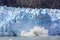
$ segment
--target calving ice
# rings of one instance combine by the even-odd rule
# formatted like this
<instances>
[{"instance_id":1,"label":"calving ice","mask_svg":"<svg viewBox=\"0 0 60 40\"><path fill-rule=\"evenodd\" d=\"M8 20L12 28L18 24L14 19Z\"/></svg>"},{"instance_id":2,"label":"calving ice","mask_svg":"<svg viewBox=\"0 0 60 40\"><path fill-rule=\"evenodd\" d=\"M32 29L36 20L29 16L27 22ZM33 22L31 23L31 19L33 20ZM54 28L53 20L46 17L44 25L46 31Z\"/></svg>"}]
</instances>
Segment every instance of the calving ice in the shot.
<instances>
[{"instance_id":1,"label":"calving ice","mask_svg":"<svg viewBox=\"0 0 60 40\"><path fill-rule=\"evenodd\" d=\"M40 8L41 9L34 8L36 9L28 8L22 8L18 7L18 8L13 7L1 6L0 7L0 36L39 36L43 35L41 36L46 35L50 35L48 36L53 35L59 35L60 33L59 29L60 31L60 26L59 28L60 24L60 10L58 9L46 9L48 8L44 9Z\"/></svg>"}]
</instances>

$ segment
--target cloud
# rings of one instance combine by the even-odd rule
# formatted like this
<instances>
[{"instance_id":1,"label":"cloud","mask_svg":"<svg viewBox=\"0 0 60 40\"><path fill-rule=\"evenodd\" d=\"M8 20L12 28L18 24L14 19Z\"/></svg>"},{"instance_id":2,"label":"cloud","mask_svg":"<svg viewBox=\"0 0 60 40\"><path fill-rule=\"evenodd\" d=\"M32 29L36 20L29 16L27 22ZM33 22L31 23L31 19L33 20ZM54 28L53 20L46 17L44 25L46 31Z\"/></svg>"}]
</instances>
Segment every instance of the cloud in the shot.
<instances>
[{"instance_id":1,"label":"cloud","mask_svg":"<svg viewBox=\"0 0 60 40\"><path fill-rule=\"evenodd\" d=\"M48 30L44 29L45 28L38 26L33 27L35 28L30 29L30 31L28 32L23 30L23 32L22 30L20 36L30 36L28 37L35 36L47 36L48 34Z\"/></svg>"}]
</instances>

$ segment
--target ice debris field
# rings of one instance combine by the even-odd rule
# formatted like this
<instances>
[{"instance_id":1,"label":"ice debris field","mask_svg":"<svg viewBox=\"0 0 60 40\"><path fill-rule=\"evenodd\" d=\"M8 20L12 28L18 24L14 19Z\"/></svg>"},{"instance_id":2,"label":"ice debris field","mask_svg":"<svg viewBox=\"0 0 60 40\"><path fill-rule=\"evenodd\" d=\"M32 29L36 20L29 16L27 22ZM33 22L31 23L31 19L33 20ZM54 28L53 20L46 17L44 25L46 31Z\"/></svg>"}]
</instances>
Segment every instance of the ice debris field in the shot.
<instances>
[{"instance_id":1,"label":"ice debris field","mask_svg":"<svg viewBox=\"0 0 60 40\"><path fill-rule=\"evenodd\" d=\"M34 8L36 9L28 8L18 8L20 7L16 8L12 7L0 6L0 36L4 36L2 37L7 36L46 36L50 35L48 36L53 35L60 35L60 10L58 9L46 9L48 8L44 9L40 8L41 9Z\"/></svg>"}]
</instances>

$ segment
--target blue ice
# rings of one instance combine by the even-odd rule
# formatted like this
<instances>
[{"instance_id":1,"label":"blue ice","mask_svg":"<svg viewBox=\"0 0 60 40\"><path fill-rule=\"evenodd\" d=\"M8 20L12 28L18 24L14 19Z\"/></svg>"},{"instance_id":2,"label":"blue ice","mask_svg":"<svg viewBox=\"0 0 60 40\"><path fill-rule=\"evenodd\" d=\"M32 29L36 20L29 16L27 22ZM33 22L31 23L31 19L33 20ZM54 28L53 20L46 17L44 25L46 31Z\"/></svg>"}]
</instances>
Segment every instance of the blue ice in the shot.
<instances>
[{"instance_id":1,"label":"blue ice","mask_svg":"<svg viewBox=\"0 0 60 40\"><path fill-rule=\"evenodd\" d=\"M37 25L37 26L41 26L48 30L49 30L49 34L47 35L60 35L60 30L59 32L60 28L60 10L58 9L46 9L48 8L44 9L40 8L41 9L34 8L36 9L26 8L18 8L20 7L16 8L12 7L0 6L0 36L19 36L20 32L23 30L28 30L28 32L30 28L32 28Z\"/></svg>"}]
</instances>

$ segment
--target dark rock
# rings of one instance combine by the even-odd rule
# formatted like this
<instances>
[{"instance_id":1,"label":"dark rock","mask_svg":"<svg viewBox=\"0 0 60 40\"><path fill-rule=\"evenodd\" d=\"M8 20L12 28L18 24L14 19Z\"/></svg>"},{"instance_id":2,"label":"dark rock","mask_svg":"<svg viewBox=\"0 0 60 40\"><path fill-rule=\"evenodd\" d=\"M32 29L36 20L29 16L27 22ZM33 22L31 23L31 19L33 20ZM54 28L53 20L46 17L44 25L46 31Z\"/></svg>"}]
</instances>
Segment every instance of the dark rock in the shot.
<instances>
[{"instance_id":1,"label":"dark rock","mask_svg":"<svg viewBox=\"0 0 60 40\"><path fill-rule=\"evenodd\" d=\"M7 6L18 7L25 7L38 8L56 8L60 9L60 0L0 0L0 6L7 5Z\"/></svg>"}]
</instances>

